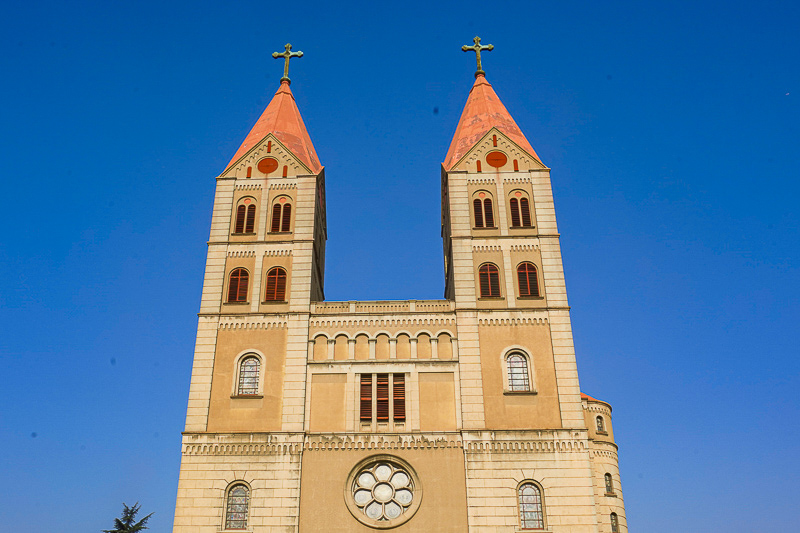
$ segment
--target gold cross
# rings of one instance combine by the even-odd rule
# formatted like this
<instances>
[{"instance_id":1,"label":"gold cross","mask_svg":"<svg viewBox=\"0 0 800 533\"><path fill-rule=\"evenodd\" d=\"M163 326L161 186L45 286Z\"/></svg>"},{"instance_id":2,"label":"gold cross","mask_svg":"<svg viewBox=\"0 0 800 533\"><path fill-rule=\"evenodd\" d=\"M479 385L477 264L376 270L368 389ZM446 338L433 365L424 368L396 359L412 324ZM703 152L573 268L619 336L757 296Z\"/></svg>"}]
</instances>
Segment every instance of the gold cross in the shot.
<instances>
[{"instance_id":1,"label":"gold cross","mask_svg":"<svg viewBox=\"0 0 800 533\"><path fill-rule=\"evenodd\" d=\"M481 51L485 50L488 51L493 51L494 46L491 44L484 46L480 44L481 38L477 36L473 38L474 46L468 46L466 45L462 46L462 51L467 52L471 50L476 53L477 65L477 70L475 74L476 79L480 75L485 75L485 73L482 69L481 58Z\"/></svg>"},{"instance_id":2,"label":"gold cross","mask_svg":"<svg viewBox=\"0 0 800 533\"><path fill-rule=\"evenodd\" d=\"M291 57L303 57L303 51L291 52L292 46L289 42L285 46L285 52L281 53L275 52L272 53L272 57L277 59L281 57L285 58L284 70L284 74L280 81L282 82L285 81L290 84L290 80L288 76L289 62Z\"/></svg>"}]
</instances>

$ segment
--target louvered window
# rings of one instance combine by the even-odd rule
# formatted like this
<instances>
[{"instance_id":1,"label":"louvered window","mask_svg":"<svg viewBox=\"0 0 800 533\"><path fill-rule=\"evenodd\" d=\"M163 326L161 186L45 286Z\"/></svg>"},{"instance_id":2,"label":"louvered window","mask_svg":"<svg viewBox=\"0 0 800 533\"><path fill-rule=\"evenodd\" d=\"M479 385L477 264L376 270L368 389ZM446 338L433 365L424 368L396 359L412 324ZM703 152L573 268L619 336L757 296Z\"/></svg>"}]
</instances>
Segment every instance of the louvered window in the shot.
<instances>
[{"instance_id":1,"label":"louvered window","mask_svg":"<svg viewBox=\"0 0 800 533\"><path fill-rule=\"evenodd\" d=\"M254 231L256 208L254 204L247 205L247 211L245 229L245 233L253 233Z\"/></svg>"},{"instance_id":2,"label":"louvered window","mask_svg":"<svg viewBox=\"0 0 800 533\"><path fill-rule=\"evenodd\" d=\"M281 216L281 204L277 203L273 205L271 227L270 232L280 232Z\"/></svg>"},{"instance_id":3,"label":"louvered window","mask_svg":"<svg viewBox=\"0 0 800 533\"><path fill-rule=\"evenodd\" d=\"M228 302L247 302L248 287L249 281L249 274L244 268L237 268L232 271L230 275L229 283Z\"/></svg>"},{"instance_id":4,"label":"louvered window","mask_svg":"<svg viewBox=\"0 0 800 533\"><path fill-rule=\"evenodd\" d=\"M540 488L535 483L523 483L518 490L518 494L519 510L521 529L544 529L544 521L542 496Z\"/></svg>"},{"instance_id":5,"label":"louvered window","mask_svg":"<svg viewBox=\"0 0 800 533\"><path fill-rule=\"evenodd\" d=\"M395 422L401 422L405 421L405 382L403 374L393 374L393 381L392 393L393 399L393 418Z\"/></svg>"},{"instance_id":6,"label":"louvered window","mask_svg":"<svg viewBox=\"0 0 800 533\"><path fill-rule=\"evenodd\" d=\"M288 203L283 205L283 209L281 227L281 232L290 232L291 212L291 208L292 210L291 204Z\"/></svg>"},{"instance_id":7,"label":"louvered window","mask_svg":"<svg viewBox=\"0 0 800 533\"><path fill-rule=\"evenodd\" d=\"M234 228L234 233L239 234L244 233L247 206L241 203L237 208L235 223Z\"/></svg>"},{"instance_id":8,"label":"louvered window","mask_svg":"<svg viewBox=\"0 0 800 533\"><path fill-rule=\"evenodd\" d=\"M484 264L479 269L480 297L500 297L500 291L499 272L497 268L494 264Z\"/></svg>"},{"instance_id":9,"label":"louvered window","mask_svg":"<svg viewBox=\"0 0 800 533\"><path fill-rule=\"evenodd\" d=\"M475 199L473 202L474 209L475 225L476 228L480 228L484 227L483 212L482 207L482 203L480 199Z\"/></svg>"},{"instance_id":10,"label":"louvered window","mask_svg":"<svg viewBox=\"0 0 800 533\"><path fill-rule=\"evenodd\" d=\"M520 297L538 297L539 293L538 280L536 268L532 263L524 262L519 265L517 269L519 292Z\"/></svg>"},{"instance_id":11,"label":"louvered window","mask_svg":"<svg viewBox=\"0 0 800 533\"><path fill-rule=\"evenodd\" d=\"M512 223L512 227L521 227L521 221L519 205L519 201L515 198L510 198L510 207Z\"/></svg>"},{"instance_id":12,"label":"louvered window","mask_svg":"<svg viewBox=\"0 0 800 533\"><path fill-rule=\"evenodd\" d=\"M239 380L238 395L254 395L258 394L259 372L260 362L258 358L250 356L246 358L241 362L239 372Z\"/></svg>"},{"instance_id":13,"label":"louvered window","mask_svg":"<svg viewBox=\"0 0 800 533\"><path fill-rule=\"evenodd\" d=\"M250 494L248 487L242 484L238 484L231 487L228 492L226 506L226 512L225 529L232 530L242 530L247 528L247 523Z\"/></svg>"},{"instance_id":14,"label":"louvered window","mask_svg":"<svg viewBox=\"0 0 800 533\"><path fill-rule=\"evenodd\" d=\"M267 275L266 291L265 296L265 301L285 301L286 297L286 284L287 278L286 271L280 267L275 267L270 269Z\"/></svg>"},{"instance_id":15,"label":"louvered window","mask_svg":"<svg viewBox=\"0 0 800 533\"><path fill-rule=\"evenodd\" d=\"M380 374L374 375L374 381L372 374L360 374L360 388L359 417L361 422L368 423L375 421L380 422L387 422L392 419L396 424L406 421L405 387L405 374ZM374 420L373 417L373 398L374 400Z\"/></svg>"},{"instance_id":16,"label":"louvered window","mask_svg":"<svg viewBox=\"0 0 800 533\"><path fill-rule=\"evenodd\" d=\"M361 374L360 385L360 420L363 422L372 422L372 374Z\"/></svg>"},{"instance_id":17,"label":"louvered window","mask_svg":"<svg viewBox=\"0 0 800 533\"><path fill-rule=\"evenodd\" d=\"M495 227L494 223L493 214L492 200L489 198L485 198L483 201L484 213L485 227L490 228Z\"/></svg>"},{"instance_id":18,"label":"louvered window","mask_svg":"<svg viewBox=\"0 0 800 533\"><path fill-rule=\"evenodd\" d=\"M522 197L524 198L520 198L521 222L523 227L531 227L532 225L530 207L528 198Z\"/></svg>"},{"instance_id":19,"label":"louvered window","mask_svg":"<svg viewBox=\"0 0 800 533\"><path fill-rule=\"evenodd\" d=\"M389 421L389 374L377 374L376 393L376 419L379 421Z\"/></svg>"},{"instance_id":20,"label":"louvered window","mask_svg":"<svg viewBox=\"0 0 800 533\"><path fill-rule=\"evenodd\" d=\"M525 356L517 353L508 356L506 360L508 376L508 384L509 390L519 392L530 391L530 385L527 360Z\"/></svg>"}]
</instances>

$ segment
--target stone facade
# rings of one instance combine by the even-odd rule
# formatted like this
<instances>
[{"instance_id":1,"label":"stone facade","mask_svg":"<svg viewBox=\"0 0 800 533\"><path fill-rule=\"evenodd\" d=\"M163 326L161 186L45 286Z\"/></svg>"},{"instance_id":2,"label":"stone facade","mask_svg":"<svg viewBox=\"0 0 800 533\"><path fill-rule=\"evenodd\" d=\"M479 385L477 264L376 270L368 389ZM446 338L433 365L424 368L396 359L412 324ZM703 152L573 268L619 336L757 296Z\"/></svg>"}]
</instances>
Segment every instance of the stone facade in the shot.
<instances>
[{"instance_id":1,"label":"stone facade","mask_svg":"<svg viewBox=\"0 0 800 533\"><path fill-rule=\"evenodd\" d=\"M324 302L325 178L308 139L302 154L287 141L308 138L286 82L253 130L266 132L218 177L187 414L174 527L175 533L241 530L256 532L365 532L389 528L398 532L509 533L526 529L569 533L627 532L610 405L580 393L549 170L520 138L510 115L465 144L462 123L486 121L470 103L482 98L495 107L493 117L507 113L485 79L477 78L441 176L446 300ZM522 266L536 272L523 289ZM534 503L520 503L524 492L540 494ZM244 285L232 276L236 270L247 277ZM363 467L367 481L354 482Z\"/></svg>"}]
</instances>

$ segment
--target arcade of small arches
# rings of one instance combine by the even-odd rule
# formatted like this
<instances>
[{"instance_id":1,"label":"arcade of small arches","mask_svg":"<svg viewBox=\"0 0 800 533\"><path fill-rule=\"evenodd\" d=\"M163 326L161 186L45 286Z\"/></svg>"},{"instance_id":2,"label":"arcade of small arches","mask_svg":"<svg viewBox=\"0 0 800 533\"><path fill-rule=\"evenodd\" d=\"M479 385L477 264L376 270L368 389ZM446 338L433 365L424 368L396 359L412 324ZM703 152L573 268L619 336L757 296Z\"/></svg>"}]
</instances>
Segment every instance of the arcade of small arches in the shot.
<instances>
[{"instance_id":1,"label":"arcade of small arches","mask_svg":"<svg viewBox=\"0 0 800 533\"><path fill-rule=\"evenodd\" d=\"M371 334L360 332L355 334L341 333L332 334L318 333L309 342L309 357L311 361L380 360L396 359L403 360L423 359L438 360L453 360L458 358L457 340L449 331L442 331L434 334L425 330L416 333L400 332L393 334L382 332Z\"/></svg>"}]
</instances>

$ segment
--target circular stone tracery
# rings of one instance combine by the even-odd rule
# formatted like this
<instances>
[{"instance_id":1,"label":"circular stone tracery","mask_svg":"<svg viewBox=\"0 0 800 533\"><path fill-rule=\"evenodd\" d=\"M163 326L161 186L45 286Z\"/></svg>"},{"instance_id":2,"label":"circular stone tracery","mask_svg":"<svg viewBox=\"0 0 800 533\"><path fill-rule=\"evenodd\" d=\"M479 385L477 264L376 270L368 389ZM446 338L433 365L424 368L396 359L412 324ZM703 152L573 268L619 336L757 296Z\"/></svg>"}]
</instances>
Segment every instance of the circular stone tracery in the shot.
<instances>
[{"instance_id":1,"label":"circular stone tracery","mask_svg":"<svg viewBox=\"0 0 800 533\"><path fill-rule=\"evenodd\" d=\"M388 456L377 456L361 462L351 473L345 496L350 511L358 520L373 527L382 528L393 527L411 518L418 507L422 496L421 487L412 469L404 461Z\"/></svg>"}]
</instances>

